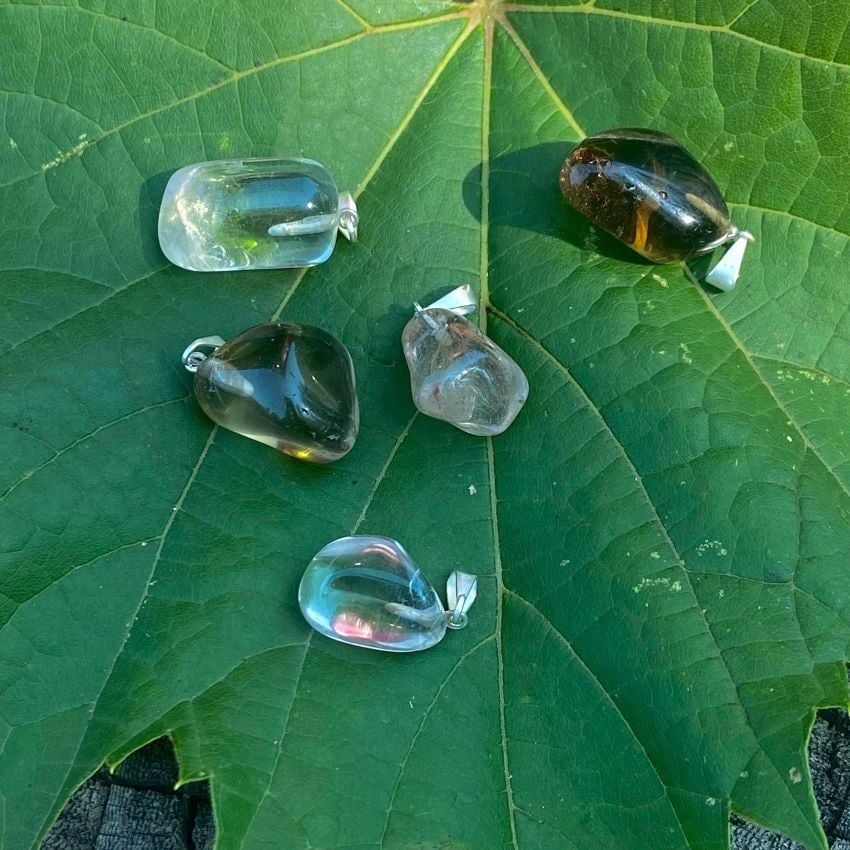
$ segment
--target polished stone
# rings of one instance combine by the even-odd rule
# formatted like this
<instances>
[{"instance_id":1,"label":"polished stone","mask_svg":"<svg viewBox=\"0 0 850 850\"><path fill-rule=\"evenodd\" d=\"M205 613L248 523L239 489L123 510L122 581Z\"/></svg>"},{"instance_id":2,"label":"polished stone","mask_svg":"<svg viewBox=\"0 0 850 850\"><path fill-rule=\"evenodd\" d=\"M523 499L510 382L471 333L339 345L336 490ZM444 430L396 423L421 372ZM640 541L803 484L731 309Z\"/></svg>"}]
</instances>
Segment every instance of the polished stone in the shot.
<instances>
[{"instance_id":1,"label":"polished stone","mask_svg":"<svg viewBox=\"0 0 850 850\"><path fill-rule=\"evenodd\" d=\"M618 129L586 138L572 152L562 168L559 181L562 192L571 205L592 222L652 261L664 263L686 259L712 250L729 239L733 233L726 202L712 177L676 140L664 134L645 129Z\"/></svg>"},{"instance_id":2,"label":"polished stone","mask_svg":"<svg viewBox=\"0 0 850 850\"><path fill-rule=\"evenodd\" d=\"M484 436L500 434L513 422L528 396L528 382L520 367L495 343L464 317L446 309L432 307L417 311L404 329L402 342L410 373L412 395L416 407L425 414L449 422L467 433Z\"/></svg>"},{"instance_id":3,"label":"polished stone","mask_svg":"<svg viewBox=\"0 0 850 850\"><path fill-rule=\"evenodd\" d=\"M350 536L333 541L315 555L301 579L298 596L300 608L307 622L320 633L335 640L368 648L399 652L409 652L427 649L440 641L446 632L447 617L438 595L401 544L389 538L373 536Z\"/></svg>"},{"instance_id":4,"label":"polished stone","mask_svg":"<svg viewBox=\"0 0 850 850\"><path fill-rule=\"evenodd\" d=\"M223 427L268 445L299 459L320 463L332 462L344 456L353 447L359 428L359 411L352 360L346 348L331 334L319 328L291 323L270 323L253 327L223 345L201 363L195 375L194 387L197 400L208 416Z\"/></svg>"},{"instance_id":5,"label":"polished stone","mask_svg":"<svg viewBox=\"0 0 850 850\"><path fill-rule=\"evenodd\" d=\"M339 221L339 193L333 178L322 165L311 160L290 158L286 159L253 159L204 162L185 167L174 173L168 183L162 200L159 219L159 239L163 253L174 264L193 271L225 271L308 266L324 262L333 253Z\"/></svg>"}]
</instances>

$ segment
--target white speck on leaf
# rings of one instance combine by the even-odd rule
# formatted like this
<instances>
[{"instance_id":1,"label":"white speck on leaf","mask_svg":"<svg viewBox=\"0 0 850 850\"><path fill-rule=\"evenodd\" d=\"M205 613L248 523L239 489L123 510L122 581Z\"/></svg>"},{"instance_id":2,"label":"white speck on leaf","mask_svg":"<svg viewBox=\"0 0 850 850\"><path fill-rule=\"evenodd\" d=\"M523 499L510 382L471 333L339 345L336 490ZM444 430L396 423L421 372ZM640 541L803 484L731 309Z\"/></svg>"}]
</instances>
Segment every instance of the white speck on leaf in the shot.
<instances>
[{"instance_id":1,"label":"white speck on leaf","mask_svg":"<svg viewBox=\"0 0 850 850\"><path fill-rule=\"evenodd\" d=\"M469 495L474 495L477 493L477 489L474 484L470 484L468 488Z\"/></svg>"},{"instance_id":2,"label":"white speck on leaf","mask_svg":"<svg viewBox=\"0 0 850 850\"><path fill-rule=\"evenodd\" d=\"M727 551L723 546L722 542L718 540L706 540L697 546L697 553L700 557L708 552L713 551L718 553L721 555L726 555Z\"/></svg>"},{"instance_id":3,"label":"white speck on leaf","mask_svg":"<svg viewBox=\"0 0 850 850\"><path fill-rule=\"evenodd\" d=\"M83 140L69 150L60 153L53 159L41 165L41 172L50 170L57 167L72 158L81 154L92 143L88 140Z\"/></svg>"},{"instance_id":4,"label":"white speck on leaf","mask_svg":"<svg viewBox=\"0 0 850 850\"><path fill-rule=\"evenodd\" d=\"M789 777L792 783L797 784L802 781L802 775L800 770L796 767L792 767L789 771Z\"/></svg>"},{"instance_id":5,"label":"white speck on leaf","mask_svg":"<svg viewBox=\"0 0 850 850\"><path fill-rule=\"evenodd\" d=\"M674 592L681 591L682 587L681 581L677 580L673 581L668 577L645 577L639 583L633 587L633 593L638 594L649 588L656 587L665 587Z\"/></svg>"}]
</instances>

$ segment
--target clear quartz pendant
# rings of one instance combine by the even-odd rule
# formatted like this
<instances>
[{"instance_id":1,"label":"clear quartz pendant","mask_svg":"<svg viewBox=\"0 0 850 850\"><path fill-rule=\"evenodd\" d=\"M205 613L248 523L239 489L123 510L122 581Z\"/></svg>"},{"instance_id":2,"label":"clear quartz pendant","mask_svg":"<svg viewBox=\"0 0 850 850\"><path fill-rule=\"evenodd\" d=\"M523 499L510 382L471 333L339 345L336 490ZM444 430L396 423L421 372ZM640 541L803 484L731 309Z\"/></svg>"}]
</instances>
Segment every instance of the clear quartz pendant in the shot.
<instances>
[{"instance_id":1,"label":"clear quartz pendant","mask_svg":"<svg viewBox=\"0 0 850 850\"><path fill-rule=\"evenodd\" d=\"M312 160L295 158L270 158L204 162L184 167L173 174L168 183L161 204L159 219L159 238L162 251L173 264L195 271L224 271L312 266L326 261L333 251L338 231L351 240L356 239L358 219L356 206L350 193L340 193L332 177L322 165Z\"/></svg>"},{"instance_id":2,"label":"clear quartz pendant","mask_svg":"<svg viewBox=\"0 0 850 850\"><path fill-rule=\"evenodd\" d=\"M448 628L461 628L466 624L467 612L477 596L477 579L468 573L454 572L449 580L450 611L445 611L437 593L403 547L393 539L375 536L349 536L333 541L317 553L308 566L301 581L298 594L300 608L309 625L325 636L338 641L368 648L396 652L411 652L430 648L442 640Z\"/></svg>"},{"instance_id":3,"label":"clear quartz pendant","mask_svg":"<svg viewBox=\"0 0 850 850\"><path fill-rule=\"evenodd\" d=\"M270 446L298 459L327 464L342 457L353 447L359 429L359 412L353 364L347 349L331 334L319 328L291 323L269 323L250 328L226 343L219 337L206 337L189 344L182 357L186 369L194 373L194 392L199 405L213 421L230 430Z\"/></svg>"},{"instance_id":4,"label":"clear quartz pendant","mask_svg":"<svg viewBox=\"0 0 850 850\"><path fill-rule=\"evenodd\" d=\"M410 372L413 399L417 408L427 415L449 422L467 433L484 436L501 434L512 423L526 401L529 389L526 376L511 357L462 315L476 309L468 287L460 287L426 308L417 307L415 315L404 328L402 339L404 352Z\"/></svg>"}]
</instances>

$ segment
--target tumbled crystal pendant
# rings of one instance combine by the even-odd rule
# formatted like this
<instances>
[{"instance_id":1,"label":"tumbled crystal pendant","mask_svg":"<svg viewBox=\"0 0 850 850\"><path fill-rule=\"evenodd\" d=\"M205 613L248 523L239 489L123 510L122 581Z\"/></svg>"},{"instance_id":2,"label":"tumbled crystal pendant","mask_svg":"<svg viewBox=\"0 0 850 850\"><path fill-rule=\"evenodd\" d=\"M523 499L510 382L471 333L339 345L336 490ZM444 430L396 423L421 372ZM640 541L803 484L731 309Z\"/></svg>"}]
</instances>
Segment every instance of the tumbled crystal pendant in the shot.
<instances>
[{"instance_id":1,"label":"tumbled crystal pendant","mask_svg":"<svg viewBox=\"0 0 850 850\"><path fill-rule=\"evenodd\" d=\"M676 140L665 134L645 129L614 129L586 138L571 152L560 173L559 181L562 192L571 205L592 222L652 261L662 263L684 260L709 252L731 241L734 246L709 274L707 280L722 289L732 289L737 281L745 245L753 237L731 224L727 204L712 177Z\"/></svg>"},{"instance_id":2,"label":"tumbled crystal pendant","mask_svg":"<svg viewBox=\"0 0 850 850\"><path fill-rule=\"evenodd\" d=\"M458 629L466 626L467 612L477 597L477 579L473 575L457 571L450 576L447 587L448 611L444 609L437 593L401 544L390 538L375 536L350 536L336 540L322 548L310 562L301 580L298 594L299 606L309 625L325 636L349 644L393 652L411 652L426 649L442 640L447 628Z\"/></svg>"},{"instance_id":3,"label":"tumbled crystal pendant","mask_svg":"<svg viewBox=\"0 0 850 850\"><path fill-rule=\"evenodd\" d=\"M165 189L159 216L159 240L163 253L174 264L193 271L224 271L312 266L326 261L333 251L338 230L350 240L356 239L358 220L356 205L350 193L339 193L333 178L322 165L309 159L291 158L269 158L204 162L184 167L172 175Z\"/></svg>"},{"instance_id":4,"label":"tumbled crystal pendant","mask_svg":"<svg viewBox=\"0 0 850 850\"><path fill-rule=\"evenodd\" d=\"M327 464L342 457L353 447L359 429L359 413L353 365L349 352L336 337L317 327L288 323L269 323L252 327L227 342L219 337L206 337L193 341L183 353L182 361L187 370L194 373L194 393L204 412L221 426L270 446L298 459Z\"/></svg>"},{"instance_id":5,"label":"tumbled crystal pendant","mask_svg":"<svg viewBox=\"0 0 850 850\"><path fill-rule=\"evenodd\" d=\"M501 348L463 316L477 308L469 286L462 286L424 309L416 304L416 312L404 329L402 339L404 352L410 372L413 400L417 408L427 415L449 422L467 433L484 436L500 434L513 422L528 396L528 382L522 370Z\"/></svg>"}]
</instances>

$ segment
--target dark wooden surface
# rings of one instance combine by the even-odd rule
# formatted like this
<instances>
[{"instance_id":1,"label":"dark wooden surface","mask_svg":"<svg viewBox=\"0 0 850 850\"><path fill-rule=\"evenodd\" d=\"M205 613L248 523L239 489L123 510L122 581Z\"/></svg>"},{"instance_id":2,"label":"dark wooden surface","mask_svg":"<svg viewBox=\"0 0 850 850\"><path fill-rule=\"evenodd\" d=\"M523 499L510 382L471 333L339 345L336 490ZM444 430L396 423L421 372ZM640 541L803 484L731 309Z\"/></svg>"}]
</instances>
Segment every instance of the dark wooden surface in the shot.
<instances>
[{"instance_id":1,"label":"dark wooden surface","mask_svg":"<svg viewBox=\"0 0 850 850\"><path fill-rule=\"evenodd\" d=\"M42 845L42 850L212 850L214 843L214 827L207 783L191 783L176 790L177 768L170 742L163 738L133 754L111 774L104 768L88 781L71 799Z\"/></svg>"},{"instance_id":2,"label":"dark wooden surface","mask_svg":"<svg viewBox=\"0 0 850 850\"><path fill-rule=\"evenodd\" d=\"M128 758L112 775L103 769L88 781L72 798L43 844L41 850L213 850L214 828L207 783L193 783L174 791L177 769L170 743L161 739ZM834 850L850 850L850 719L845 711L833 710L821 713L814 729L809 758L825 831ZM732 834L734 850L803 850L799 846L752 824L733 817Z\"/></svg>"}]
</instances>

